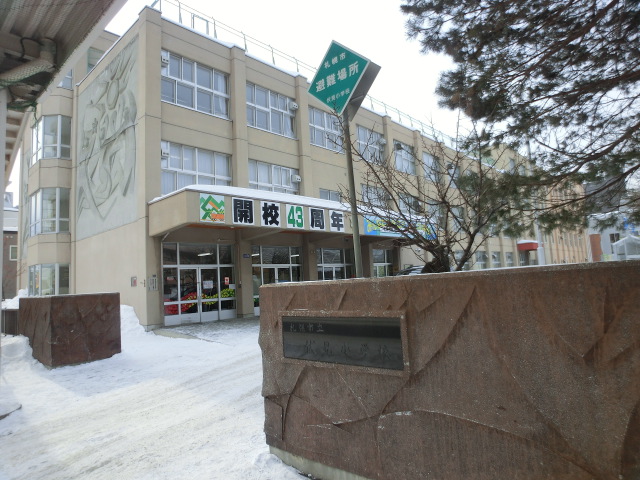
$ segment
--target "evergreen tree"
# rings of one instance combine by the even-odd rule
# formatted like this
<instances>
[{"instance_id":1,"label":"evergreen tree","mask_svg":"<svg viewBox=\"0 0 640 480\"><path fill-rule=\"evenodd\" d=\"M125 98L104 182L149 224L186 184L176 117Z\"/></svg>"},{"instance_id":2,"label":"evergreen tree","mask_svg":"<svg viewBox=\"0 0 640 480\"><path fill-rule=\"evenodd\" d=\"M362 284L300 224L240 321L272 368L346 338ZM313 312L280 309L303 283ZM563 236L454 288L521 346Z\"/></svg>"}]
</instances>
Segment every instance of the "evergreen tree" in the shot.
<instances>
[{"instance_id":1,"label":"evergreen tree","mask_svg":"<svg viewBox=\"0 0 640 480\"><path fill-rule=\"evenodd\" d=\"M560 225L584 223L588 212L626 206L630 220L640 223L640 11L639 0L530 0L526 1L474 0L405 0L400 9L408 15L407 28L409 36L418 39L424 52L444 53L454 61L454 68L442 74L437 91L442 106L461 110L472 119L486 125L486 131L496 142L509 144L532 158L535 167L518 179L521 196L531 198L537 195L538 220L550 228ZM571 193L569 202L566 195L549 196L550 188ZM592 185L581 193L574 185Z\"/></svg>"}]
</instances>

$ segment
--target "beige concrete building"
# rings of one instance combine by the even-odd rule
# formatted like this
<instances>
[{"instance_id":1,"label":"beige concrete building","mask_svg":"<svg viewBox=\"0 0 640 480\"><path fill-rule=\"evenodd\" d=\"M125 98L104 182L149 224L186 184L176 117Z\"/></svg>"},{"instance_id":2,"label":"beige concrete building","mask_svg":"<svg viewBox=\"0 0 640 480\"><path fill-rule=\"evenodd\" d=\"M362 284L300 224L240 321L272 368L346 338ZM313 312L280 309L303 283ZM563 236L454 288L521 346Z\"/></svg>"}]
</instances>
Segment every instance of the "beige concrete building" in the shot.
<instances>
[{"instance_id":1,"label":"beige concrete building","mask_svg":"<svg viewBox=\"0 0 640 480\"><path fill-rule=\"evenodd\" d=\"M119 291L122 303L132 305L146 328L254 315L259 312L258 286L266 283L347 278L353 276L352 220L348 206L340 202L339 190L348 183L345 156L332 140L341 135L327 109L308 94L308 79L247 54L242 47L225 43L163 18L158 11L145 7L136 23L120 38L106 32L30 120L22 136L22 178L20 263L20 285L34 295ZM375 229L367 219L359 218L364 276L390 275L405 266L420 263L411 248L397 248L393 238ZM352 133L364 129L382 140L375 143L383 155L391 155L390 146L402 141L420 155L426 135L363 107L352 123ZM535 244L500 235L490 239L476 254L475 268L507 267L536 263ZM362 184L362 172L355 170L357 187Z\"/></svg>"}]
</instances>

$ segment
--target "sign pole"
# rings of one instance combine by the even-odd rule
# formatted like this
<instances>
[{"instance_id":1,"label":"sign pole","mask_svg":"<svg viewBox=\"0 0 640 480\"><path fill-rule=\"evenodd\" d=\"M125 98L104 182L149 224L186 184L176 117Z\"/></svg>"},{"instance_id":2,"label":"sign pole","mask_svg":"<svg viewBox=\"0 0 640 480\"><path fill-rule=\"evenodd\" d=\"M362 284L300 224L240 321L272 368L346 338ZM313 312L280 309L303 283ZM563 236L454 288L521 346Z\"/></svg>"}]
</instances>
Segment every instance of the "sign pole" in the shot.
<instances>
[{"instance_id":1,"label":"sign pole","mask_svg":"<svg viewBox=\"0 0 640 480\"><path fill-rule=\"evenodd\" d=\"M360 240L359 221L357 210L357 204L355 184L353 168L353 157L348 112L349 106L343 110L343 136L346 144L345 146L349 187L349 192L352 222L352 230L354 254L355 272L355 276L359 278L363 277L361 246Z\"/></svg>"},{"instance_id":2,"label":"sign pole","mask_svg":"<svg viewBox=\"0 0 640 480\"><path fill-rule=\"evenodd\" d=\"M342 128L345 146L349 187L355 270L355 277L363 277L361 247L353 166L353 155L349 122L354 117L379 71L380 67L374 63L336 42L332 41L323 60L310 85L309 93L325 105L332 109L335 115L342 118Z\"/></svg>"}]
</instances>

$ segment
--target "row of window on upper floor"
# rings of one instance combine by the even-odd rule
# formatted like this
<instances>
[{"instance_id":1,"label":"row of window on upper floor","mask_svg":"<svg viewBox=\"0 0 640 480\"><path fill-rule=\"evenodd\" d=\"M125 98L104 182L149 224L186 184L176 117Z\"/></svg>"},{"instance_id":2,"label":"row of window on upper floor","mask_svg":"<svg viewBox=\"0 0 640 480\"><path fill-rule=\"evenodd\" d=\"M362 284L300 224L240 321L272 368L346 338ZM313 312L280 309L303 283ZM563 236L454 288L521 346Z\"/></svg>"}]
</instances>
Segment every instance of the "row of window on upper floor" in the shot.
<instances>
[{"instance_id":1,"label":"row of window on upper floor","mask_svg":"<svg viewBox=\"0 0 640 480\"><path fill-rule=\"evenodd\" d=\"M162 55L162 100L171 103L223 118L229 118L229 88L228 75L196 62L163 50ZM293 99L251 83L246 84L247 122L250 126L295 139L294 117L297 107ZM71 118L59 115L42 117L33 127L31 165L43 158L70 158L71 128ZM343 153L344 147L341 127L336 115L311 107L309 113L309 123L311 144ZM357 130L357 150L367 162L382 163L384 156L384 147L386 143L382 134L358 125ZM394 140L395 165L398 170L410 174L416 174L416 159L412 147ZM427 176L437 181L437 159L428 153L423 151L423 162ZM88 54L88 71L93 68L104 52L91 48ZM72 77L70 72L60 86L70 86Z\"/></svg>"}]
</instances>

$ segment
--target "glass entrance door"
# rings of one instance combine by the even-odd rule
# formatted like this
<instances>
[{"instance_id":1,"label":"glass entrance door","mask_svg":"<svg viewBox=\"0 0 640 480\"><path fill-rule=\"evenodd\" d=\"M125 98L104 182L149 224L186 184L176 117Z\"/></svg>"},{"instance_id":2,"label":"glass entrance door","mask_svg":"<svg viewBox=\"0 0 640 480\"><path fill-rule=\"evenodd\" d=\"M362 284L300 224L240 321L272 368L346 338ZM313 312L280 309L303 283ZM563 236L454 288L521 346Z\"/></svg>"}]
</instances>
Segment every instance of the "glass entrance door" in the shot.
<instances>
[{"instance_id":1,"label":"glass entrance door","mask_svg":"<svg viewBox=\"0 0 640 480\"><path fill-rule=\"evenodd\" d=\"M191 244L164 243L163 248L163 301L165 326L215 321L221 319L231 319L236 317L236 287L235 270L233 262L233 249L231 245Z\"/></svg>"},{"instance_id":2,"label":"glass entrance door","mask_svg":"<svg viewBox=\"0 0 640 480\"><path fill-rule=\"evenodd\" d=\"M200 305L201 317L200 321L205 322L219 320L218 309L219 288L218 269L216 268L199 268L199 275L200 293L199 297Z\"/></svg>"}]
</instances>

